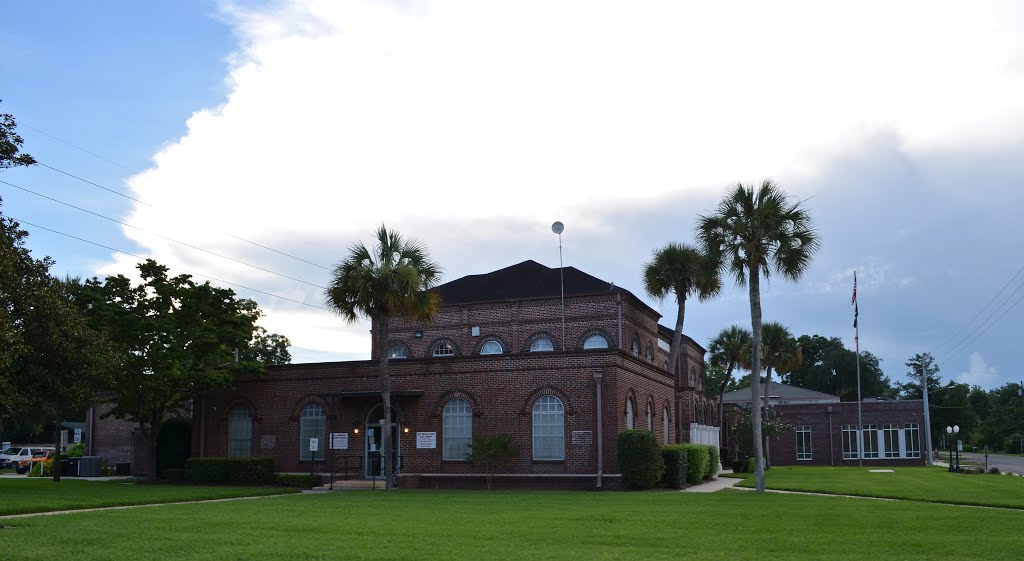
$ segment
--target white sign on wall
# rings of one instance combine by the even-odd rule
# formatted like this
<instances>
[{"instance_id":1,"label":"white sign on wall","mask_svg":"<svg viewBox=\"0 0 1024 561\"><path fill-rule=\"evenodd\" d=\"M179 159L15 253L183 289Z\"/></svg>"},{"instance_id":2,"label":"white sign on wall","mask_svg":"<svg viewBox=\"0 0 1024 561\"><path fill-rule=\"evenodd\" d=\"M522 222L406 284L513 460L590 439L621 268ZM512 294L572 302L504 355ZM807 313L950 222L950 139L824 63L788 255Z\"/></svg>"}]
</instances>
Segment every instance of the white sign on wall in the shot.
<instances>
[{"instance_id":1,"label":"white sign on wall","mask_svg":"<svg viewBox=\"0 0 1024 561\"><path fill-rule=\"evenodd\" d=\"M81 428L77 428L75 429L74 430L74 435L73 439L74 443L80 443L82 440L82 430Z\"/></svg>"},{"instance_id":2,"label":"white sign on wall","mask_svg":"<svg viewBox=\"0 0 1024 561\"><path fill-rule=\"evenodd\" d=\"M339 450L343 450L348 449L348 433L331 433L331 449Z\"/></svg>"},{"instance_id":3,"label":"white sign on wall","mask_svg":"<svg viewBox=\"0 0 1024 561\"><path fill-rule=\"evenodd\" d=\"M310 438L309 443L309 450L312 452L317 452L319 447L319 439L317 438Z\"/></svg>"},{"instance_id":4,"label":"white sign on wall","mask_svg":"<svg viewBox=\"0 0 1024 561\"><path fill-rule=\"evenodd\" d=\"M436 432L416 432L416 448L421 449L436 449Z\"/></svg>"}]
</instances>

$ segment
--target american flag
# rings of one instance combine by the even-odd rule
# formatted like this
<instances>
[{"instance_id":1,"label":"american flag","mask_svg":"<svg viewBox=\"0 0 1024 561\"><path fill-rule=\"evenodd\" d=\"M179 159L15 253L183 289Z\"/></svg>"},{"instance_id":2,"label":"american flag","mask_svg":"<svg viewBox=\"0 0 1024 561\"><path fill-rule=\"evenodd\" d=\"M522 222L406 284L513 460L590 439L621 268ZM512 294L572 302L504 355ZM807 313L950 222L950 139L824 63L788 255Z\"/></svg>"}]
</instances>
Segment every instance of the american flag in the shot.
<instances>
[{"instance_id":1,"label":"american flag","mask_svg":"<svg viewBox=\"0 0 1024 561\"><path fill-rule=\"evenodd\" d=\"M859 312L857 302L857 287L856 272L854 272L854 279L853 290L852 294L851 303L855 308L855 313L853 327L857 328Z\"/></svg>"}]
</instances>

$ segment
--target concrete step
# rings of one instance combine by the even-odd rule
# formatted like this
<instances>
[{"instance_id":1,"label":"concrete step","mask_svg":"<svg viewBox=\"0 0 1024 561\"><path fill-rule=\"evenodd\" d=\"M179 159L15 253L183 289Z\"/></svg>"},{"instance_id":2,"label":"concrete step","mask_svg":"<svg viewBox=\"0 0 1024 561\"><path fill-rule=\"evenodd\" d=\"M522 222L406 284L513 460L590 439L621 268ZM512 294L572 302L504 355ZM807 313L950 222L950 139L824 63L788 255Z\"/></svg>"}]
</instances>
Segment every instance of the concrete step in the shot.
<instances>
[{"instance_id":1,"label":"concrete step","mask_svg":"<svg viewBox=\"0 0 1024 561\"><path fill-rule=\"evenodd\" d=\"M374 483L372 480L352 479L347 480L338 480L334 481L333 486L334 490L374 489ZM384 489L385 485L383 480L376 480L376 489ZM329 490L331 486L329 483L315 489L317 490Z\"/></svg>"}]
</instances>

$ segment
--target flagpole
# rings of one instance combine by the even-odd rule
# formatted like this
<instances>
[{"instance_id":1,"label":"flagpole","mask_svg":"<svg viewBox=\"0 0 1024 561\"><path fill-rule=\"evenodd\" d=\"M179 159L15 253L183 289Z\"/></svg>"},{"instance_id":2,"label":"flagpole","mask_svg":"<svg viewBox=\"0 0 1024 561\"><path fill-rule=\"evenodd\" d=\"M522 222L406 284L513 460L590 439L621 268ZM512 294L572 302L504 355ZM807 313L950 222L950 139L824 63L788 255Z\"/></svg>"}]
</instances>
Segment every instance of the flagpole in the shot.
<instances>
[{"instance_id":1,"label":"flagpole","mask_svg":"<svg viewBox=\"0 0 1024 561\"><path fill-rule=\"evenodd\" d=\"M854 270L854 284L853 301L855 308L855 319L854 323L855 331L856 366L858 407L858 433L860 441L858 445L859 466L863 467L864 447L862 413L861 377L860 372L859 335L859 307L857 303L857 298L856 289L857 285L856 278L856 273Z\"/></svg>"}]
</instances>

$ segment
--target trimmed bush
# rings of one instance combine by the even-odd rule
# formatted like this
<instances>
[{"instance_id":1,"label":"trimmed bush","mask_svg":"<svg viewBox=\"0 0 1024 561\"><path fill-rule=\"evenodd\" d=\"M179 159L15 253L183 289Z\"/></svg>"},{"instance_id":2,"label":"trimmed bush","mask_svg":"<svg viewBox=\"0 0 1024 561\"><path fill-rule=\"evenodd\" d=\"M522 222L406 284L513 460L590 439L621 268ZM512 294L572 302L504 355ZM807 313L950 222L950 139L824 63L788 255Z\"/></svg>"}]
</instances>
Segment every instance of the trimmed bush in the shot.
<instances>
[{"instance_id":1,"label":"trimmed bush","mask_svg":"<svg viewBox=\"0 0 1024 561\"><path fill-rule=\"evenodd\" d=\"M277 482L284 486L308 489L319 486L322 484L320 475L300 474L276 474Z\"/></svg>"},{"instance_id":2,"label":"trimmed bush","mask_svg":"<svg viewBox=\"0 0 1024 561\"><path fill-rule=\"evenodd\" d=\"M720 462L720 451L717 445L704 445L708 448L709 462L708 469L704 479L712 479L717 473L718 466Z\"/></svg>"},{"instance_id":3,"label":"trimmed bush","mask_svg":"<svg viewBox=\"0 0 1024 561\"><path fill-rule=\"evenodd\" d=\"M67 450L67 452L62 455L63 459L81 457L85 455L85 447L83 443L79 442Z\"/></svg>"},{"instance_id":4,"label":"trimmed bush","mask_svg":"<svg viewBox=\"0 0 1024 561\"><path fill-rule=\"evenodd\" d=\"M756 458L751 457L746 460L746 467L745 471L748 473L752 473L756 471Z\"/></svg>"},{"instance_id":5,"label":"trimmed bush","mask_svg":"<svg viewBox=\"0 0 1024 561\"><path fill-rule=\"evenodd\" d=\"M166 479L172 481L180 481L186 479L186 470L182 468L167 468L163 470L162 475Z\"/></svg>"},{"instance_id":6,"label":"trimmed bush","mask_svg":"<svg viewBox=\"0 0 1024 561\"><path fill-rule=\"evenodd\" d=\"M687 465L687 451L684 445L675 444L664 446L661 450L661 455L665 466L665 470L661 482L662 486L678 489L682 488L686 481Z\"/></svg>"},{"instance_id":7,"label":"trimmed bush","mask_svg":"<svg viewBox=\"0 0 1024 561\"><path fill-rule=\"evenodd\" d=\"M708 470L709 454L708 449L706 445L690 444L686 444L687 454L687 470L686 481L689 483L698 483L703 480Z\"/></svg>"},{"instance_id":8,"label":"trimmed bush","mask_svg":"<svg viewBox=\"0 0 1024 561\"><path fill-rule=\"evenodd\" d=\"M622 476L623 483L626 487L636 489L646 489L653 488L661 480L665 467L655 436L650 431L642 430L628 430L618 434L618 451L619 469Z\"/></svg>"},{"instance_id":9,"label":"trimmed bush","mask_svg":"<svg viewBox=\"0 0 1024 561\"><path fill-rule=\"evenodd\" d=\"M221 484L225 483L248 484L269 484L275 482L273 457L204 457L202 458L189 458L186 462L186 468L189 472L192 482L199 484Z\"/></svg>"}]
</instances>

